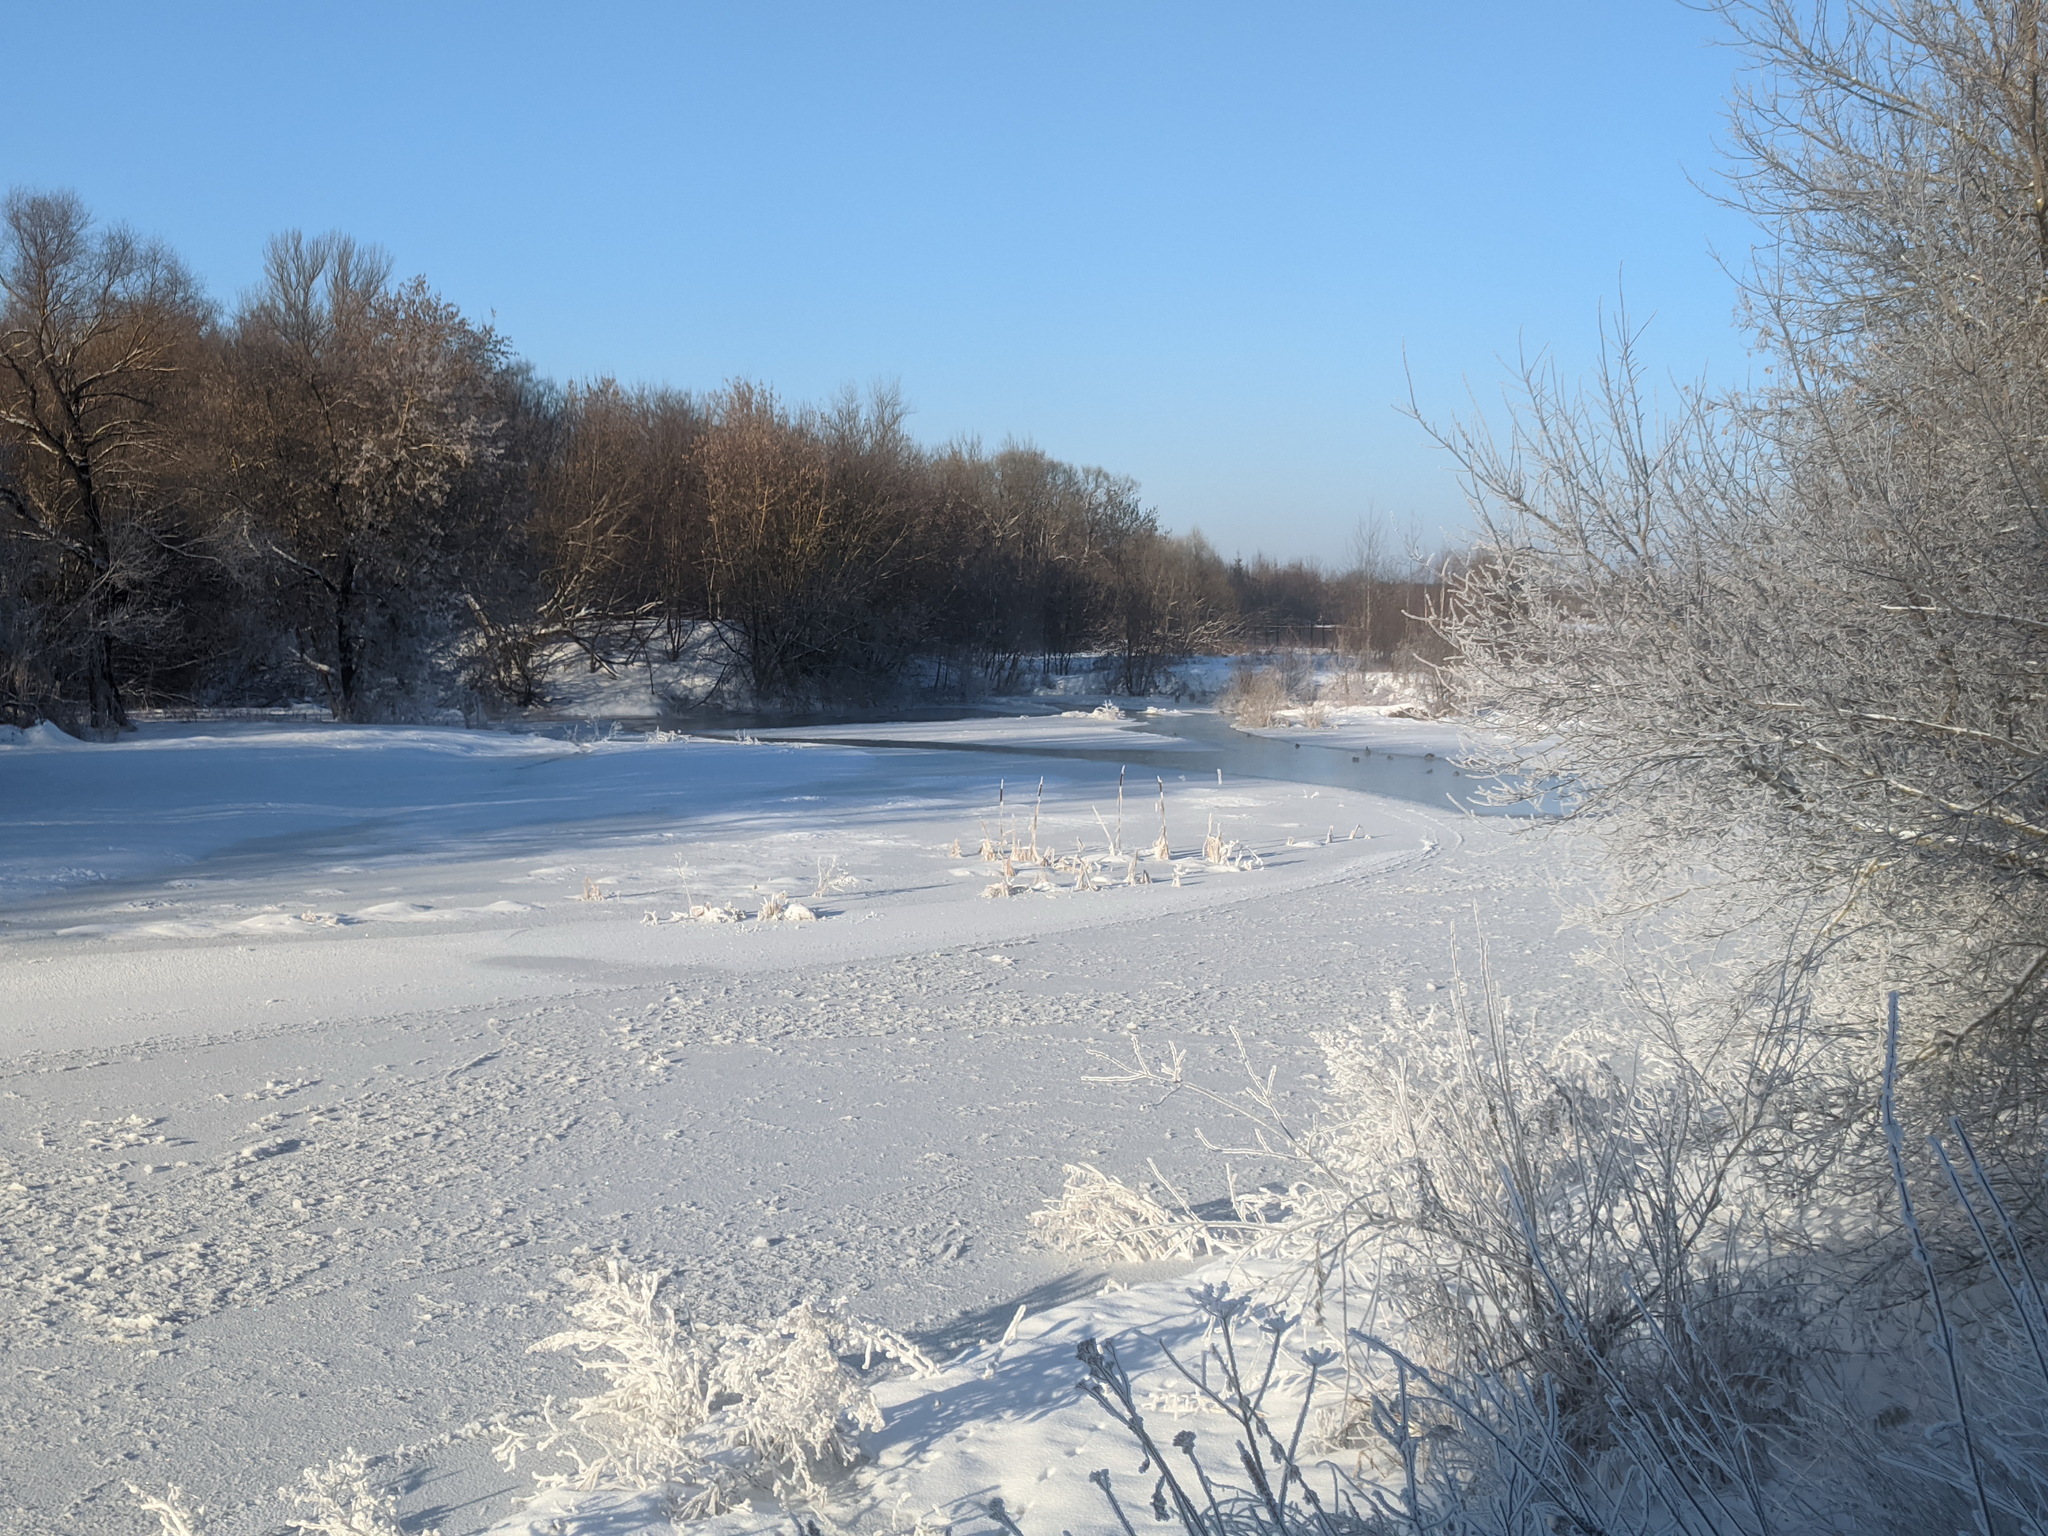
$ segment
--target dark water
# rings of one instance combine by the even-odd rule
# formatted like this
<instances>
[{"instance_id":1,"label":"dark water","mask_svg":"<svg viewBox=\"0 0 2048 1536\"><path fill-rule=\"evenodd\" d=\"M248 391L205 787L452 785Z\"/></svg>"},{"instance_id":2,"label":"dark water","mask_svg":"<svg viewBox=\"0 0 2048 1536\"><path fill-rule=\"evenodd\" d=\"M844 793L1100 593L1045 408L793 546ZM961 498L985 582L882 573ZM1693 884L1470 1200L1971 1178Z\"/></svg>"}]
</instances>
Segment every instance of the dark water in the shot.
<instances>
[{"instance_id":1,"label":"dark water","mask_svg":"<svg viewBox=\"0 0 2048 1536\"><path fill-rule=\"evenodd\" d=\"M936 735L928 741L902 734L870 738L842 732L845 724L959 721L968 718L1017 717L1017 710L962 709L919 716L893 715L872 720L804 722L813 726L840 725L831 735L808 735L802 726L751 727L766 739L889 750L969 752L1020 758L1086 761L1193 777L1255 778L1349 789L1485 815L1534 813L1532 806L1499 807L1484 802L1487 781L1462 772L1446 758L1430 753L1394 753L1318 743L1306 734L1300 741L1253 736L1236 730L1220 717L1207 713L1134 717L1137 732L1162 738L1157 747L1134 739L1127 744L1021 745L963 742ZM1086 705L1087 699L1061 700L1064 707ZM691 734L722 735L699 727Z\"/></svg>"}]
</instances>

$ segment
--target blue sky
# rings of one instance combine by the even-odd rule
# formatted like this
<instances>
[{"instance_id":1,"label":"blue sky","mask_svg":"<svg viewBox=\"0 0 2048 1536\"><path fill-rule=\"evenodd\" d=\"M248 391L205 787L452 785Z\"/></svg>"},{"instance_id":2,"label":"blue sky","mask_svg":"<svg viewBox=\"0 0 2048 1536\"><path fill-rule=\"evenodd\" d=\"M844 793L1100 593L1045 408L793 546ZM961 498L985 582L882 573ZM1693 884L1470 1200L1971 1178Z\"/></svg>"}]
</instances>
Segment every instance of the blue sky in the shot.
<instances>
[{"instance_id":1,"label":"blue sky","mask_svg":"<svg viewBox=\"0 0 2048 1536\"><path fill-rule=\"evenodd\" d=\"M703 389L747 375L800 400L883 379L901 385L922 438L1027 439L1060 456L1136 475L1169 527L1201 527L1227 552L1341 556L1366 511L1453 527L1463 511L1448 465L1394 406L1405 395L1404 352L1426 410L1446 414L1496 390L1517 349L1549 347L1573 370L1590 356L1601 309L1623 284L1660 370L1739 378L1749 365L1714 251L1740 258L1750 231L1689 183L1713 179L1733 58L1709 19L1673 0L1470 0L1464 4L949 3L227 4L178 4L95 4L89 42L63 6L16 7L6 26L17 59L74 62L11 71L0 183L76 190L99 212L168 239L223 299L251 282L270 233L337 228L381 244L557 378L605 374Z\"/></svg>"}]
</instances>

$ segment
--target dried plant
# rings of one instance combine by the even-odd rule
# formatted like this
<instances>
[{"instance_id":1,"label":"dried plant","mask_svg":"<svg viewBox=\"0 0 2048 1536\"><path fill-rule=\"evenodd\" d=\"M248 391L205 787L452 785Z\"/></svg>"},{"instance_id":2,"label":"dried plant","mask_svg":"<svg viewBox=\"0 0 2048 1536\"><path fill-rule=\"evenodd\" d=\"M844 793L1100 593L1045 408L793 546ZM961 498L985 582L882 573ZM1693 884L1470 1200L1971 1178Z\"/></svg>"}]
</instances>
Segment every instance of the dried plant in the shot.
<instances>
[{"instance_id":1,"label":"dried plant","mask_svg":"<svg viewBox=\"0 0 2048 1536\"><path fill-rule=\"evenodd\" d=\"M1207 1226L1188 1212L1175 1213L1151 1197L1086 1163L1065 1166L1066 1181L1059 1195L1027 1218L1046 1244L1065 1251L1100 1255L1125 1263L1191 1257L1215 1251Z\"/></svg>"},{"instance_id":2,"label":"dried plant","mask_svg":"<svg viewBox=\"0 0 2048 1536\"><path fill-rule=\"evenodd\" d=\"M792 900L783 892L771 891L763 900L757 914L757 921L763 923L810 923L818 920L816 912L805 904Z\"/></svg>"},{"instance_id":3,"label":"dried plant","mask_svg":"<svg viewBox=\"0 0 2048 1536\"><path fill-rule=\"evenodd\" d=\"M813 899L821 899L833 894L845 893L857 889L863 881L843 865L836 854L817 859L817 876L812 894ZM957 840L954 847L954 856L959 856Z\"/></svg>"},{"instance_id":4,"label":"dried plant","mask_svg":"<svg viewBox=\"0 0 2048 1536\"><path fill-rule=\"evenodd\" d=\"M280 1496L292 1499L305 1513L296 1523L303 1536L409 1536L400 1521L397 1500L371 1477L371 1461L352 1449L338 1459L303 1472L300 1487L279 1490ZM410 1536L439 1536L434 1531L417 1531Z\"/></svg>"},{"instance_id":5,"label":"dried plant","mask_svg":"<svg viewBox=\"0 0 2048 1536\"><path fill-rule=\"evenodd\" d=\"M1217 698L1217 709L1236 726L1252 729L1268 727L1275 723L1279 711L1292 703L1281 675L1272 667L1254 667L1245 661L1235 665L1230 681Z\"/></svg>"},{"instance_id":6,"label":"dried plant","mask_svg":"<svg viewBox=\"0 0 2048 1536\"><path fill-rule=\"evenodd\" d=\"M523 1456L568 1456L575 1470L537 1477L538 1488L669 1488L672 1501L704 1514L725 1506L731 1492L721 1468L707 1462L705 1449L690 1438L710 1419L717 1345L704 1331L683 1323L657 1298L662 1276L610 1259L602 1270L577 1276L572 1283L578 1294L568 1309L577 1326L539 1341L532 1349L576 1354L581 1365L606 1379L604 1391L572 1401L559 1416L551 1400L542 1410L540 1431L509 1434L496 1451L507 1470L516 1470Z\"/></svg>"},{"instance_id":7,"label":"dried plant","mask_svg":"<svg viewBox=\"0 0 2048 1536\"><path fill-rule=\"evenodd\" d=\"M509 1470L535 1455L567 1457L574 1469L536 1478L537 1487L663 1489L675 1519L716 1513L761 1492L786 1500L813 1500L825 1490L822 1479L852 1464L855 1430L880 1428L881 1416L865 1383L843 1358L858 1353L866 1370L880 1357L922 1374L935 1369L931 1361L900 1335L808 1301L769 1321L707 1325L685 1322L659 1298L661 1277L616 1259L574 1281L577 1297L568 1308L578 1326L538 1342L535 1350L571 1352L607 1383L603 1391L542 1412L540 1429L509 1434L497 1452Z\"/></svg>"},{"instance_id":8,"label":"dried plant","mask_svg":"<svg viewBox=\"0 0 2048 1536\"><path fill-rule=\"evenodd\" d=\"M1211 815L1203 846L1203 861L1213 869L1246 872L1263 868L1263 859L1241 842L1224 837L1216 816Z\"/></svg>"},{"instance_id":9,"label":"dried plant","mask_svg":"<svg viewBox=\"0 0 2048 1536\"><path fill-rule=\"evenodd\" d=\"M149 1494L133 1484L128 1484L128 1491L145 1514L155 1515L159 1523L159 1536L207 1536L203 1508L187 1502L184 1490L175 1484L168 1485L162 1496Z\"/></svg>"},{"instance_id":10,"label":"dried plant","mask_svg":"<svg viewBox=\"0 0 2048 1536\"><path fill-rule=\"evenodd\" d=\"M650 925L690 922L717 924L730 924L744 921L744 913L735 907L713 904L694 904L686 910L671 910L665 920L652 911L643 914L642 923Z\"/></svg>"}]
</instances>

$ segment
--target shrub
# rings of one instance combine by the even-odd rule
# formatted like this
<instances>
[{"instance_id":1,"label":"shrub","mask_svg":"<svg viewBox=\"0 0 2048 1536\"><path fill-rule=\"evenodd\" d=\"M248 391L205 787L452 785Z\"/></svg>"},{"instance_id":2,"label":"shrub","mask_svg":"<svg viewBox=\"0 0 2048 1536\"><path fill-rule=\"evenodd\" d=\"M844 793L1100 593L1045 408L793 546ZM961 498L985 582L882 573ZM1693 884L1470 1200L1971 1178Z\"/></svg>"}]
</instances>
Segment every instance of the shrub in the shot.
<instances>
[{"instance_id":1,"label":"shrub","mask_svg":"<svg viewBox=\"0 0 2048 1536\"><path fill-rule=\"evenodd\" d=\"M1097 1254L1123 1263L1193 1257L1216 1250L1206 1226L1190 1213L1176 1214L1149 1196L1087 1164L1067 1164L1062 1192L1027 1219L1048 1245L1068 1252Z\"/></svg>"},{"instance_id":2,"label":"shrub","mask_svg":"<svg viewBox=\"0 0 2048 1536\"><path fill-rule=\"evenodd\" d=\"M578 1295L568 1308L577 1326L538 1342L534 1350L571 1352L606 1381L605 1389L556 1409L552 1401L541 1410L539 1430L508 1434L497 1454L509 1470L534 1454L567 1457L574 1470L537 1476L538 1488L662 1490L674 1519L714 1514L761 1492L785 1500L812 1500L823 1491L822 1479L853 1464L855 1430L880 1427L879 1412L861 1374L841 1357L859 1352L867 1369L878 1355L925 1373L932 1362L897 1334L808 1301L769 1321L704 1325L680 1319L659 1297L662 1277L614 1259L572 1281Z\"/></svg>"},{"instance_id":3,"label":"shrub","mask_svg":"<svg viewBox=\"0 0 2048 1536\"><path fill-rule=\"evenodd\" d=\"M1242 728L1263 728L1273 724L1278 712L1292 702L1281 674L1271 667L1256 667L1242 659L1234 665L1230 679L1217 698L1216 705L1220 713Z\"/></svg>"},{"instance_id":4,"label":"shrub","mask_svg":"<svg viewBox=\"0 0 2048 1536\"><path fill-rule=\"evenodd\" d=\"M1397 1000L1390 1019L1325 1037L1331 1084L1322 1118L1298 1129L1285 1120L1268 1078L1216 1099L1254 1121L1254 1154L1290 1158L1297 1174L1278 1212L1242 1211L1241 1252L1287 1261L1263 1294L1307 1311L1301 1334L1342 1362L1342 1389L1279 1449L1256 1401L1237 1401L1244 1501L1279 1494L1264 1529L1330 1532L1328 1507L1290 1505L1284 1490L1336 1453L1362 1478L1354 1529L1485 1533L1586 1532L1752 1536L1792 1531L2048 1530L2048 1314L2025 1221L2045 1193L2035 1178L2014 1206L1957 1121L1915 1174L1899 1123L1895 997L1876 1128L1806 1123L1806 1078L1849 1070L1836 1043L1793 1051L1782 1017L1743 1036L1678 1037L1652 1022L1625 1057L1590 1034L1549 1042L1512 1023L1488 989L1473 1006L1415 1017ZM1858 1204L1862 1167L1843 1177L1828 1149L1888 1152L1896 1218ZM1208 1469L1190 1536L1235 1528L1222 1472ZM1931 1180L1947 1195L1948 1231L1974 1237L1977 1253L1947 1252L1912 1184ZM1187 1087L1182 1058L1135 1062L1129 1079ZM1902 1352L1899 1325L1921 1309L1930 1353ZM1262 1443L1277 1459L1255 1470L1242 1450Z\"/></svg>"}]
</instances>

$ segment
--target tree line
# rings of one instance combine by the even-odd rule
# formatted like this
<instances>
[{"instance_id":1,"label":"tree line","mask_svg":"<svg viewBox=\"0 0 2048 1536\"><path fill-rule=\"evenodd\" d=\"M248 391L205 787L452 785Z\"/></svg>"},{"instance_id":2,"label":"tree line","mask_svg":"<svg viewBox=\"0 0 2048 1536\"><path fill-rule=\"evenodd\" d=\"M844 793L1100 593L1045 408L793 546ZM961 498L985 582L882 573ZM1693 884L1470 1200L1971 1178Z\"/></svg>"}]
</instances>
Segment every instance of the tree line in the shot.
<instances>
[{"instance_id":1,"label":"tree line","mask_svg":"<svg viewBox=\"0 0 2048 1536\"><path fill-rule=\"evenodd\" d=\"M1328 575L1312 563L1226 562L1198 534L1168 535L1129 477L1065 463L1029 446L920 445L888 390L802 407L744 380L705 394L601 380L558 385L537 375L500 335L349 237L284 235L269 244L260 283L234 307L217 306L170 250L120 227L99 227L74 195L15 191L0 210L0 716L103 730L123 728L136 707L322 700L339 720L417 718L451 705L510 710L544 704L565 657L597 663L709 648L719 701L881 697L913 680L955 693L1012 688L1085 652L1106 655L1109 690L1150 692L1173 660L1290 625L1350 625L1358 648L1397 649L1415 599L1391 567Z\"/></svg>"}]
</instances>

